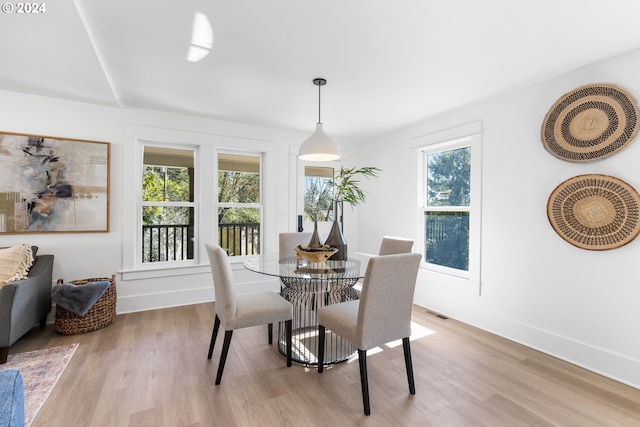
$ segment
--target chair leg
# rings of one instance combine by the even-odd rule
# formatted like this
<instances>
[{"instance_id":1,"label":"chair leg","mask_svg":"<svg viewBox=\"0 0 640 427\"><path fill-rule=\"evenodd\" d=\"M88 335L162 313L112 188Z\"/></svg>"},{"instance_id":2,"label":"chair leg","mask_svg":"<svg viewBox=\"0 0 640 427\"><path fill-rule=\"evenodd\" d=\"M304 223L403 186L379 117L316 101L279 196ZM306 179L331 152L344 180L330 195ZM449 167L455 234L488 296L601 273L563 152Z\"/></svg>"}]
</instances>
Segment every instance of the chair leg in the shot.
<instances>
[{"instance_id":1,"label":"chair leg","mask_svg":"<svg viewBox=\"0 0 640 427\"><path fill-rule=\"evenodd\" d=\"M214 326L211 339L210 344L208 355L208 359L211 359L212 357L214 346L219 328L220 324L220 320L217 314L215 316Z\"/></svg>"},{"instance_id":2,"label":"chair leg","mask_svg":"<svg viewBox=\"0 0 640 427\"><path fill-rule=\"evenodd\" d=\"M4 347L0 348L0 364L2 364L6 363L8 359L8 355L10 347Z\"/></svg>"},{"instance_id":3,"label":"chair leg","mask_svg":"<svg viewBox=\"0 0 640 427\"><path fill-rule=\"evenodd\" d=\"M232 338L233 330L225 331L225 336L221 355L217 373L215 385L219 385L221 381L222 376L230 344Z\"/></svg>"},{"instance_id":4,"label":"chair leg","mask_svg":"<svg viewBox=\"0 0 640 427\"><path fill-rule=\"evenodd\" d=\"M406 368L409 388L410 394L415 395L415 388L413 371L410 347L410 341L408 337L404 337L403 340L403 345L405 361Z\"/></svg>"},{"instance_id":5,"label":"chair leg","mask_svg":"<svg viewBox=\"0 0 640 427\"><path fill-rule=\"evenodd\" d=\"M274 324L270 323L268 325L268 344L271 345L273 341L273 325Z\"/></svg>"},{"instance_id":6,"label":"chair leg","mask_svg":"<svg viewBox=\"0 0 640 427\"><path fill-rule=\"evenodd\" d=\"M323 371L324 354L325 340L326 329L323 325L319 325L318 348L318 352L317 356L318 364L318 373L322 373Z\"/></svg>"},{"instance_id":7,"label":"chair leg","mask_svg":"<svg viewBox=\"0 0 640 427\"><path fill-rule=\"evenodd\" d=\"M40 324L39 322L40 329L45 329L46 327L47 316L45 316L41 319L40 320Z\"/></svg>"},{"instance_id":8,"label":"chair leg","mask_svg":"<svg viewBox=\"0 0 640 427\"><path fill-rule=\"evenodd\" d=\"M286 339L286 343L287 363L287 367L290 367L292 364L292 319L285 321Z\"/></svg>"},{"instance_id":9,"label":"chair leg","mask_svg":"<svg viewBox=\"0 0 640 427\"><path fill-rule=\"evenodd\" d=\"M362 394L364 409L364 414L368 416L370 413L370 406L368 384L368 380L366 358L366 350L362 350L358 349L358 353L359 361L361 382Z\"/></svg>"}]
</instances>

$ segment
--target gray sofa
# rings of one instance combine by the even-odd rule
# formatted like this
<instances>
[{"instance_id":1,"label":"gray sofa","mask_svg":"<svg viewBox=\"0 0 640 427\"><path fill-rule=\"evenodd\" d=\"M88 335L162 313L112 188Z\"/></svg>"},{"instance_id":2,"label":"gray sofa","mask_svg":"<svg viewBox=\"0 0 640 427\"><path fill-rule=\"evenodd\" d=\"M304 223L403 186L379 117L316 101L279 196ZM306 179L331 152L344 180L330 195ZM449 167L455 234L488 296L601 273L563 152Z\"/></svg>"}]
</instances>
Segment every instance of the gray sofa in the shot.
<instances>
[{"instance_id":1,"label":"gray sofa","mask_svg":"<svg viewBox=\"0 0 640 427\"><path fill-rule=\"evenodd\" d=\"M52 283L53 255L36 255L35 260L28 273L28 278L8 283L0 288L0 364L6 363L10 346L14 343L39 322L41 329L45 327L48 314L52 308L51 295Z\"/></svg>"}]
</instances>

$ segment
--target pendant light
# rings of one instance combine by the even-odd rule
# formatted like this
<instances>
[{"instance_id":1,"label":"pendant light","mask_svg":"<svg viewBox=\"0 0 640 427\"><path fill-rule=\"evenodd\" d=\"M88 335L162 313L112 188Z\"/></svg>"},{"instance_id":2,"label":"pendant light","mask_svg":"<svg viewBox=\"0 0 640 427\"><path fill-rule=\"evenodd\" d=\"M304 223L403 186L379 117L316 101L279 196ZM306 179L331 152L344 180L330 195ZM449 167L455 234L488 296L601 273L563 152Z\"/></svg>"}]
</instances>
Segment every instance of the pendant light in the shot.
<instances>
[{"instance_id":1,"label":"pendant light","mask_svg":"<svg viewBox=\"0 0 640 427\"><path fill-rule=\"evenodd\" d=\"M340 157L339 147L335 141L325 134L321 120L320 113L320 102L321 98L320 94L321 86L326 85L326 80L323 78L315 78L312 83L318 87L318 121L315 132L308 138L304 141L299 150L298 159L309 161L329 161L338 160Z\"/></svg>"}]
</instances>

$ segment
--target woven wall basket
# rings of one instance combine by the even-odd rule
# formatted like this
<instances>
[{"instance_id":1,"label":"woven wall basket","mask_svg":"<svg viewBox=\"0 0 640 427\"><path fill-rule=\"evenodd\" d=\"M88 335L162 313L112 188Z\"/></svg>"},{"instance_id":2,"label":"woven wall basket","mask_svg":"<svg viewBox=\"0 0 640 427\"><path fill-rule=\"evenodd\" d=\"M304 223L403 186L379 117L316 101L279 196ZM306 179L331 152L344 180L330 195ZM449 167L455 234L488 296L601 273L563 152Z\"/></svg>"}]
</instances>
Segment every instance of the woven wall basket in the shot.
<instances>
[{"instance_id":1,"label":"woven wall basket","mask_svg":"<svg viewBox=\"0 0 640 427\"><path fill-rule=\"evenodd\" d=\"M640 194L629 184L617 178L605 175L594 174L573 177L561 183L550 195L547 205L547 214L550 222L555 231L565 240L573 245L583 249L592 250L607 250L617 248L631 242L640 232Z\"/></svg>"},{"instance_id":2,"label":"woven wall basket","mask_svg":"<svg viewBox=\"0 0 640 427\"><path fill-rule=\"evenodd\" d=\"M623 88L612 84L601 83L582 86L562 96L551 108L544 118L541 131L543 144L549 152L560 159L572 162L588 162L611 156L622 149L633 140L638 131L638 107L635 98Z\"/></svg>"}]
</instances>

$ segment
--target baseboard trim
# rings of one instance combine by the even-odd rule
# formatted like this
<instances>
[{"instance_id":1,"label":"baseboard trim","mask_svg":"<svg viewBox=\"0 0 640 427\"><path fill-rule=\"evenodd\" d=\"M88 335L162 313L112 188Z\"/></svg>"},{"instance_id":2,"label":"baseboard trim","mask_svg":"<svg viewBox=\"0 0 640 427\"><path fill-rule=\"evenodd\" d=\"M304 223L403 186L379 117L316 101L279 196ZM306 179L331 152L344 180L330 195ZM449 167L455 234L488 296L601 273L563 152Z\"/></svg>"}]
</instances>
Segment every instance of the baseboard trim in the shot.
<instances>
[{"instance_id":1,"label":"baseboard trim","mask_svg":"<svg viewBox=\"0 0 640 427\"><path fill-rule=\"evenodd\" d=\"M467 305L463 307L459 306L454 310L448 310L443 307L427 307L421 304L416 305L429 309L470 325L497 335L577 366L640 390L640 361L582 342L548 331L515 321L511 319L483 311L471 308Z\"/></svg>"},{"instance_id":2,"label":"baseboard trim","mask_svg":"<svg viewBox=\"0 0 640 427\"><path fill-rule=\"evenodd\" d=\"M133 295L118 295L117 313L121 314L152 310L182 306L187 305L211 302L215 300L214 288L210 286L200 288L173 290L160 293L141 294ZM236 291L238 294L271 290L277 290L277 282L256 281L243 283L236 285Z\"/></svg>"}]
</instances>

